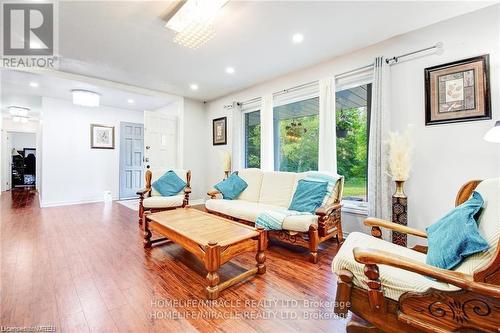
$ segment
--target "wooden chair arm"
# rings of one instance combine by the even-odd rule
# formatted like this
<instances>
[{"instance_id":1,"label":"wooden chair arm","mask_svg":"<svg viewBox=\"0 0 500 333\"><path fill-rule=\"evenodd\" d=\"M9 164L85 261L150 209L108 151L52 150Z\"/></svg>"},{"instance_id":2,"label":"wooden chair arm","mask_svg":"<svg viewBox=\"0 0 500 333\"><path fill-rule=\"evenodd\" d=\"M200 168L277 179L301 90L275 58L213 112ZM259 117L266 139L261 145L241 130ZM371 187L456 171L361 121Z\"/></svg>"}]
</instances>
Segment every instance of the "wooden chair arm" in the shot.
<instances>
[{"instance_id":1,"label":"wooden chair arm","mask_svg":"<svg viewBox=\"0 0 500 333\"><path fill-rule=\"evenodd\" d=\"M150 189L152 188L144 188L139 190L135 193L138 195L142 197L143 197L152 190Z\"/></svg>"},{"instance_id":2,"label":"wooden chair arm","mask_svg":"<svg viewBox=\"0 0 500 333\"><path fill-rule=\"evenodd\" d=\"M336 203L334 204L322 206L316 209L315 214L321 217L323 216L330 215L334 210L339 209L343 206L342 205L341 203Z\"/></svg>"},{"instance_id":3,"label":"wooden chair arm","mask_svg":"<svg viewBox=\"0 0 500 333\"><path fill-rule=\"evenodd\" d=\"M419 274L434 278L440 281L445 282L469 291L478 293L489 297L500 298L500 286L479 282L475 282L471 276L458 272L439 268L422 263L409 258L385 251L367 248L356 247L353 250L355 260L360 263L364 264L373 265L380 264L392 266Z\"/></svg>"},{"instance_id":4,"label":"wooden chair arm","mask_svg":"<svg viewBox=\"0 0 500 333\"><path fill-rule=\"evenodd\" d=\"M373 234L373 228L380 228L380 227L412 235L424 238L427 238L427 234L423 231L422 231L405 226L395 223L381 219L375 218L368 218L364 220L364 225L372 227L372 236Z\"/></svg>"},{"instance_id":5,"label":"wooden chair arm","mask_svg":"<svg viewBox=\"0 0 500 333\"><path fill-rule=\"evenodd\" d=\"M216 199L216 197L219 193L220 194L222 193L217 190L213 190L208 192L207 191L207 195L212 199Z\"/></svg>"}]
</instances>

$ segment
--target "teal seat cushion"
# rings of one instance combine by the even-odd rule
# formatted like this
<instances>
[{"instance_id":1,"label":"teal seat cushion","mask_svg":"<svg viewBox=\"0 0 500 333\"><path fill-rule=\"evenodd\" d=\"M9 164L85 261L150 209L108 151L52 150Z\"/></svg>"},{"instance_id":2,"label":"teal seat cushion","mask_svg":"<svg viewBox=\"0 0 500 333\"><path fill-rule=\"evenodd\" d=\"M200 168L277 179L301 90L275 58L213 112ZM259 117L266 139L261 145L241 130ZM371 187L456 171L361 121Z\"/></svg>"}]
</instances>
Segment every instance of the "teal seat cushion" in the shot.
<instances>
[{"instance_id":1,"label":"teal seat cushion","mask_svg":"<svg viewBox=\"0 0 500 333\"><path fill-rule=\"evenodd\" d=\"M327 192L328 182L324 182L314 181L303 179L299 181L290 205L288 209L301 212L309 212L314 214L316 209L320 207Z\"/></svg>"},{"instance_id":2,"label":"teal seat cushion","mask_svg":"<svg viewBox=\"0 0 500 333\"><path fill-rule=\"evenodd\" d=\"M444 269L451 269L458 265L467 257L476 253L486 251L489 247L486 241L479 232L475 217L478 216L484 202L480 194L474 191L470 199L456 207L434 224L426 228L428 240L427 264Z\"/></svg>"},{"instance_id":3,"label":"teal seat cushion","mask_svg":"<svg viewBox=\"0 0 500 333\"><path fill-rule=\"evenodd\" d=\"M248 185L243 179L239 177L237 173L232 173L228 178L217 184L213 187L222 193L224 199L233 200L243 192L248 186Z\"/></svg>"},{"instance_id":4,"label":"teal seat cushion","mask_svg":"<svg viewBox=\"0 0 500 333\"><path fill-rule=\"evenodd\" d=\"M157 180L151 186L163 196L172 196L176 195L185 188L186 184L174 171L170 170L163 175Z\"/></svg>"}]
</instances>

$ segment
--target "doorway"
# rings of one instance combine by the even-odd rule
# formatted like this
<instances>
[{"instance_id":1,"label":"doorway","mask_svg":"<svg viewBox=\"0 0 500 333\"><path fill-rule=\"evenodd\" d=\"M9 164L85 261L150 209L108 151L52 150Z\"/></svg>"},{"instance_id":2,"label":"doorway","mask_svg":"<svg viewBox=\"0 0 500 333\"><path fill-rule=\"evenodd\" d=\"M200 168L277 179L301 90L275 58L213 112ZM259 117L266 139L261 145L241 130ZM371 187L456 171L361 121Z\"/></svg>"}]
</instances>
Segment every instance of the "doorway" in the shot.
<instances>
[{"instance_id":1,"label":"doorway","mask_svg":"<svg viewBox=\"0 0 500 333\"><path fill-rule=\"evenodd\" d=\"M36 147L37 145L35 133L17 132L13 132L7 131L3 139L4 145L2 150L3 154L2 161L4 173L2 179L3 179L2 190L9 190L15 188L36 188L37 171L36 173L37 155Z\"/></svg>"}]
</instances>

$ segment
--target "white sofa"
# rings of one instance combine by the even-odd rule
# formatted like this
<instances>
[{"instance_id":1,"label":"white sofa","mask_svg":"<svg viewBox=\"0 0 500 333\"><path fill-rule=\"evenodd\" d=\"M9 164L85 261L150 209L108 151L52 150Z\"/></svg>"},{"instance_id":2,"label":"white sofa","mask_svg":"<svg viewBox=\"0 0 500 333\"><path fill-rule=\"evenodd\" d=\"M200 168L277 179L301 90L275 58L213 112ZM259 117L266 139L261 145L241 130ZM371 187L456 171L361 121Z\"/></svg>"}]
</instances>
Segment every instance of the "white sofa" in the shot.
<instances>
[{"instance_id":1,"label":"white sofa","mask_svg":"<svg viewBox=\"0 0 500 333\"><path fill-rule=\"evenodd\" d=\"M292 200L298 181L307 177L309 172L298 173L286 172L265 172L259 169L242 169L237 173L249 186L234 200L224 200L218 191L212 191L208 193L211 198L205 202L206 211L233 218L248 224L254 224L259 214L264 211L279 208L288 208ZM275 236L281 240L309 248L311 252L311 261L317 262L317 250L318 244L332 237L336 237L340 243L343 239L340 218L341 207L340 202L343 186L343 177L340 176L331 195L324 206L320 207L315 214L290 216L285 219L283 225L283 231L269 231L269 237Z\"/></svg>"},{"instance_id":2,"label":"white sofa","mask_svg":"<svg viewBox=\"0 0 500 333\"><path fill-rule=\"evenodd\" d=\"M163 196L152 187L152 183L162 176L166 172L170 170L154 170L148 169L145 174L145 188L138 191L137 194L140 197L139 202L139 224L142 224L144 211L147 210L153 212L178 208L187 206L189 203L189 195L191 192L190 182L191 176L191 171L187 170L173 169L177 176L186 182L186 187L176 195L172 196Z\"/></svg>"}]
</instances>

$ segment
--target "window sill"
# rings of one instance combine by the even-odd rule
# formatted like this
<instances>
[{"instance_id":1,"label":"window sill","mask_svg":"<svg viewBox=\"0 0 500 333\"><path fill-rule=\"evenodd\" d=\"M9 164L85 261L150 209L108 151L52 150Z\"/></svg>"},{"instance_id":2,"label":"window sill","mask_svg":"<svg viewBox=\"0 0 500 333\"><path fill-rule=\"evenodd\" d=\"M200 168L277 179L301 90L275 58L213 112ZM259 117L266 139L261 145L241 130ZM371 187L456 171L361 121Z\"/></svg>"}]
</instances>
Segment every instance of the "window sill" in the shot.
<instances>
[{"instance_id":1,"label":"window sill","mask_svg":"<svg viewBox=\"0 0 500 333\"><path fill-rule=\"evenodd\" d=\"M364 203L360 203L351 201L342 201L343 206L342 207L342 212L345 213L356 215L367 216L368 214L368 208L367 203L363 202Z\"/></svg>"}]
</instances>

